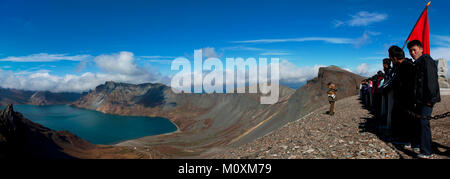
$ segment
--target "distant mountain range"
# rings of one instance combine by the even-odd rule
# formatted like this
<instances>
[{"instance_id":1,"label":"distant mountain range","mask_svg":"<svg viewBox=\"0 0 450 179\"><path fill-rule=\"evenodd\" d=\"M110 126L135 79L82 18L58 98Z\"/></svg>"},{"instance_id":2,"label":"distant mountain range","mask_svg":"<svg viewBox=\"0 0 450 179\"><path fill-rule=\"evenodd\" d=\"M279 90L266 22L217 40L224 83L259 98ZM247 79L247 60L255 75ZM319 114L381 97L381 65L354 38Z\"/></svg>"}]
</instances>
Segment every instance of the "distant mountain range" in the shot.
<instances>
[{"instance_id":1,"label":"distant mountain range","mask_svg":"<svg viewBox=\"0 0 450 179\"><path fill-rule=\"evenodd\" d=\"M120 143L115 146L136 147L147 147L151 146L155 155L165 158L177 158L206 157L218 152L225 147L236 146L250 142L308 114L315 109L327 104L327 83L334 82L338 89L337 95L339 99L359 94L359 85L363 77L334 66L320 68L318 77L308 81L307 84L296 90L280 85L280 95L278 103L270 105L260 104L261 93L253 94L174 94L170 87L163 84L153 84L149 83L136 85L123 83L107 82L86 94L80 95L69 93L46 93L41 95L37 92L29 92L17 90L11 90L1 89L0 94L0 104L8 103L27 104L70 104L75 107L84 108L112 114L139 116L155 116L168 118L179 128L176 132L162 135L145 137Z\"/></svg>"},{"instance_id":2,"label":"distant mountain range","mask_svg":"<svg viewBox=\"0 0 450 179\"><path fill-rule=\"evenodd\" d=\"M69 104L77 100L84 95L88 93L69 93L71 92L54 93L47 91L30 91L24 90L10 89L0 88L0 105L6 106L8 104L20 104L41 105L64 104Z\"/></svg>"}]
</instances>

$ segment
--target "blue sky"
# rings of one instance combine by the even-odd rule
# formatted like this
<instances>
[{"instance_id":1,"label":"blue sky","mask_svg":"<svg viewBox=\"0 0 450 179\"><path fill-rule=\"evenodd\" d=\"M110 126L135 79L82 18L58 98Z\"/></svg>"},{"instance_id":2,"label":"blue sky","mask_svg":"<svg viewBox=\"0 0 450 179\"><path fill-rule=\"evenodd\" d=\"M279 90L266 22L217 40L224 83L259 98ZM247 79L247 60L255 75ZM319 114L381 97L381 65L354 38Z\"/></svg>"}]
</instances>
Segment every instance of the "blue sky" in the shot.
<instances>
[{"instance_id":1,"label":"blue sky","mask_svg":"<svg viewBox=\"0 0 450 179\"><path fill-rule=\"evenodd\" d=\"M387 56L387 49L392 45L402 46L427 1L423 0L374 1L362 0L324 1L246 0L193 0L189 1L175 0L129 1L109 0L85 0L43 1L1 0L0 8L0 79L10 84L3 83L3 87L43 90L76 91L83 90L102 82L104 76L111 75L107 79L137 83L148 81L166 82L175 72L170 70L170 60L180 56L191 58L195 49L204 49L205 56L218 57L222 59L226 57L279 57L286 69L281 76L286 78L285 83L300 83L315 76L318 66L336 65L363 75L369 75L381 69L381 59ZM450 17L450 2L446 0L434 0L429 10L432 52L432 56L450 58L450 24L446 22ZM104 57L114 64L123 64L119 67L103 65L98 61L99 57ZM72 90L67 87L69 82L79 84ZM45 81L44 86L38 81ZM59 83L59 88L52 83Z\"/></svg>"}]
</instances>

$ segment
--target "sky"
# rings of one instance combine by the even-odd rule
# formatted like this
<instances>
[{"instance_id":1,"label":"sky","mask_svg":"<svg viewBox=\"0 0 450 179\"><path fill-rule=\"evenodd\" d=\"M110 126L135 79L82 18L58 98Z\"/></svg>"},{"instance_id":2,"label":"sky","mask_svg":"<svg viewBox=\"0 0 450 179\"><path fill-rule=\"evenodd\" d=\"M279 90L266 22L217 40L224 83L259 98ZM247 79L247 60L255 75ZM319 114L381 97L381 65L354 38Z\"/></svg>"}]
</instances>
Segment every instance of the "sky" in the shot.
<instances>
[{"instance_id":1,"label":"sky","mask_svg":"<svg viewBox=\"0 0 450 179\"><path fill-rule=\"evenodd\" d=\"M382 69L381 60L387 57L387 49L392 45L402 46L427 2L423 0L399 0L395 1L381 0L302 1L296 0L155 0L148 1L126 0L0 0L0 87L33 90L40 90L81 92L90 90L108 80L132 83L158 82L170 84L170 78L178 72L171 70L171 61L177 57L183 57L193 60L194 50L202 49L204 58L215 57L224 61L227 57L258 58L280 58L280 83L295 88L316 76L319 68L323 66L335 65L364 76L370 76ZM433 0L429 12L432 57L450 59L450 24L446 22L450 17L450 0Z\"/></svg>"}]
</instances>

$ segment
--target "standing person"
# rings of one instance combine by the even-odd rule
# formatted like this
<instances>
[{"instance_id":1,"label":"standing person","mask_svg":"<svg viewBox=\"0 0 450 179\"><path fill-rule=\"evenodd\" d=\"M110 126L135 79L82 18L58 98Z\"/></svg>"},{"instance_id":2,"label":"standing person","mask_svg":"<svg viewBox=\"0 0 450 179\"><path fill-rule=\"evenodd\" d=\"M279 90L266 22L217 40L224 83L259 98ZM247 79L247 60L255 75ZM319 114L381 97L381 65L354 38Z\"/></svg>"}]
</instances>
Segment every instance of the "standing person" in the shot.
<instances>
[{"instance_id":1,"label":"standing person","mask_svg":"<svg viewBox=\"0 0 450 179\"><path fill-rule=\"evenodd\" d=\"M393 62L397 65L397 78L393 80L394 100L394 118L392 122L393 132L397 139L397 143L403 144L408 147L412 141L413 143L412 134L413 134L412 127L414 123L414 119L409 116L407 112L414 110L414 101L412 97L414 94L414 78L410 77L414 74L414 65L411 59L406 59L404 52L400 47L396 46L389 47L389 56Z\"/></svg>"},{"instance_id":2,"label":"standing person","mask_svg":"<svg viewBox=\"0 0 450 179\"><path fill-rule=\"evenodd\" d=\"M363 90L362 92L363 88L363 82L362 80L359 87L360 93L360 100L363 100Z\"/></svg>"},{"instance_id":3,"label":"standing person","mask_svg":"<svg viewBox=\"0 0 450 179\"><path fill-rule=\"evenodd\" d=\"M365 107L368 107L368 98L369 100L368 93L368 85L367 80L363 80L362 85L362 92L363 100Z\"/></svg>"},{"instance_id":4,"label":"standing person","mask_svg":"<svg viewBox=\"0 0 450 179\"><path fill-rule=\"evenodd\" d=\"M328 98L330 105L329 115L332 116L334 115L334 107L336 100L336 92L337 90L335 84L330 82L328 85L328 90L327 95L328 93Z\"/></svg>"},{"instance_id":5,"label":"standing person","mask_svg":"<svg viewBox=\"0 0 450 179\"><path fill-rule=\"evenodd\" d=\"M409 50L410 55L415 61L415 68L416 72L415 79L415 89L416 93L415 96L416 108L415 112L420 115L426 117L430 117L433 111L433 108L436 103L441 101L440 94L439 84L438 83L437 66L436 62L427 54L422 53L424 52L423 46L421 42L417 40L414 40L409 42L407 46ZM432 136L430 126L430 121L426 119L418 119L418 123L420 124L420 129L414 137L416 141L420 141L420 154L417 156L420 158L430 158L432 154Z\"/></svg>"},{"instance_id":6,"label":"standing person","mask_svg":"<svg viewBox=\"0 0 450 179\"><path fill-rule=\"evenodd\" d=\"M369 79L368 84L369 89L368 87L369 99L369 107L372 108L373 106L373 95L372 90L373 92L372 88L373 90L373 83L372 79Z\"/></svg>"},{"instance_id":7,"label":"standing person","mask_svg":"<svg viewBox=\"0 0 450 179\"><path fill-rule=\"evenodd\" d=\"M385 83L387 83L390 77L392 69L390 63L390 59L386 58L384 59L383 60L383 69L384 71L383 82L380 87L382 99L381 102L381 116L383 120L387 120L386 119L388 115L387 113L389 112L388 105L388 97L389 89L385 88Z\"/></svg>"},{"instance_id":8,"label":"standing person","mask_svg":"<svg viewBox=\"0 0 450 179\"><path fill-rule=\"evenodd\" d=\"M385 77L386 79L383 85L383 90L387 95L387 112L386 121L388 132L387 136L391 136L392 132L392 123L393 115L394 111L393 110L395 102L394 96L393 83L398 77L398 65L394 63L390 58L388 62L392 63L392 67L386 75Z\"/></svg>"},{"instance_id":9,"label":"standing person","mask_svg":"<svg viewBox=\"0 0 450 179\"><path fill-rule=\"evenodd\" d=\"M379 119L381 119L382 100L381 86L384 81L384 73L383 75L382 71L378 71L376 77L376 79L374 87L374 96L376 116Z\"/></svg>"}]
</instances>

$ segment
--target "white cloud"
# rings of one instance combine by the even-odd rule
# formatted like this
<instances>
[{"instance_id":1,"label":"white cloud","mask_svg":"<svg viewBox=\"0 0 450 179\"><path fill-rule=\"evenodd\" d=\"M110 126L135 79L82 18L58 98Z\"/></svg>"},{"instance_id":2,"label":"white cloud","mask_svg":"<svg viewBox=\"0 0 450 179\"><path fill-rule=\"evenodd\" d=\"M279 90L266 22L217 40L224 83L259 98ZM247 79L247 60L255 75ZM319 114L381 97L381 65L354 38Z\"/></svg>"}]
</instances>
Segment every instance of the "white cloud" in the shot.
<instances>
[{"instance_id":1,"label":"white cloud","mask_svg":"<svg viewBox=\"0 0 450 179\"><path fill-rule=\"evenodd\" d=\"M352 71L352 72L361 76L368 77L375 75L378 71L382 70L382 63L377 63L370 65L366 63L361 63L363 64L358 65L354 71Z\"/></svg>"},{"instance_id":2,"label":"white cloud","mask_svg":"<svg viewBox=\"0 0 450 179\"><path fill-rule=\"evenodd\" d=\"M366 63L363 63L358 66L357 67L355 71L355 73L360 75L363 76L370 76L368 75L369 71L370 65Z\"/></svg>"},{"instance_id":3,"label":"white cloud","mask_svg":"<svg viewBox=\"0 0 450 179\"><path fill-rule=\"evenodd\" d=\"M134 57L133 53L129 52L121 52L117 54L107 55L103 55L97 56L94 60L98 67L103 70L109 73L113 73L124 74L129 75L140 74L144 73L144 70L138 67L134 62Z\"/></svg>"},{"instance_id":4,"label":"white cloud","mask_svg":"<svg viewBox=\"0 0 450 179\"><path fill-rule=\"evenodd\" d=\"M52 54L44 53L40 53L38 54L32 54L32 55L16 57L12 56L6 58L0 59L0 61L22 62L48 62L65 60L72 61L82 61L91 58L91 56L89 55L81 55L69 56L65 54Z\"/></svg>"},{"instance_id":5,"label":"white cloud","mask_svg":"<svg viewBox=\"0 0 450 179\"><path fill-rule=\"evenodd\" d=\"M345 21L336 20L333 22L335 27L339 27L344 25L353 26L367 26L374 23L383 21L387 19L388 17L388 15L383 13L379 13L375 12L371 13L366 11L361 11L354 15L350 15L352 19Z\"/></svg>"},{"instance_id":6,"label":"white cloud","mask_svg":"<svg viewBox=\"0 0 450 179\"><path fill-rule=\"evenodd\" d=\"M282 59L280 63L280 83L289 83L287 84L301 83L311 79L317 76L320 67L326 67L323 65L316 65L313 67L298 67L293 64L287 60Z\"/></svg>"},{"instance_id":7,"label":"white cloud","mask_svg":"<svg viewBox=\"0 0 450 179\"><path fill-rule=\"evenodd\" d=\"M81 92L90 90L107 81L125 82L128 83L137 84L151 82L155 83L156 82L168 84L170 80L168 77L161 76L159 73L144 69L137 66L134 62L134 55L130 52L121 52L117 54L105 55L101 55L95 58L96 65L105 72L99 73L95 73L87 72L80 75L76 75L68 74L63 76L53 75L47 70L42 70L30 72L29 71L13 73L12 71L0 70L0 81L2 81L0 87L7 88L21 89L42 91L63 92Z\"/></svg>"},{"instance_id":8,"label":"white cloud","mask_svg":"<svg viewBox=\"0 0 450 179\"><path fill-rule=\"evenodd\" d=\"M280 61L279 68L279 80L280 84L285 85L294 86L298 86L306 81L317 77L318 73L320 67L325 67L325 65L315 65L312 67L307 66L305 67L298 67L287 60L284 59ZM261 74L255 75L257 76L249 75L248 71L247 72L242 69L238 69L234 72L235 71L230 71L226 69L212 72L203 72L203 74L198 73L194 72L181 73L180 76L184 78L191 78L193 86L201 86L203 83L196 83L192 80L195 76L200 78L205 76L211 73L222 73L224 78L227 76L234 76L233 73L236 73L236 76L245 76L245 83L241 83L237 80L233 83L239 86L250 83L248 82L261 80L263 77L270 80L271 76L271 67L269 62L267 69L268 76L264 76ZM223 85L230 86L234 84L230 84L225 80L223 80ZM246 70L256 70L254 69L258 67L250 67ZM254 84L253 82L249 84Z\"/></svg>"}]
</instances>

